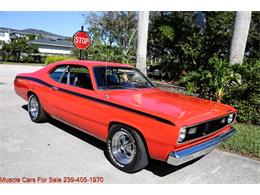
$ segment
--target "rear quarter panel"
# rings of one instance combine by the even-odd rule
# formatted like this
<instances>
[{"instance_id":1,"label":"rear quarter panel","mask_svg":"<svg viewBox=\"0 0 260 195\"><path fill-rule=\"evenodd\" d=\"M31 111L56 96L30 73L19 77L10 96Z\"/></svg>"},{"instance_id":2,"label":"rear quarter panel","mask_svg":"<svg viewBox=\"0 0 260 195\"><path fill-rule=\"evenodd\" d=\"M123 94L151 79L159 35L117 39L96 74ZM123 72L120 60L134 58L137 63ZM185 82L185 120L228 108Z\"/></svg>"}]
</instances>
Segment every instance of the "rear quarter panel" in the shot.
<instances>
[{"instance_id":1,"label":"rear quarter panel","mask_svg":"<svg viewBox=\"0 0 260 195\"><path fill-rule=\"evenodd\" d=\"M29 85L28 80L27 80L16 78L14 81L14 89L17 95L21 97L25 100L27 101L27 93L30 89ZM22 76L22 74L19 75Z\"/></svg>"},{"instance_id":2,"label":"rear quarter panel","mask_svg":"<svg viewBox=\"0 0 260 195\"><path fill-rule=\"evenodd\" d=\"M44 68L32 73L22 73L17 75L14 81L14 89L17 95L21 97L25 100L28 101L29 97L29 92L35 93L38 97L44 110L48 112L49 105L48 102L49 101L48 94L49 94L51 89L37 82L32 81L27 79L19 78L20 77L25 77L36 78L41 80L44 81L46 80L44 72Z\"/></svg>"}]
</instances>

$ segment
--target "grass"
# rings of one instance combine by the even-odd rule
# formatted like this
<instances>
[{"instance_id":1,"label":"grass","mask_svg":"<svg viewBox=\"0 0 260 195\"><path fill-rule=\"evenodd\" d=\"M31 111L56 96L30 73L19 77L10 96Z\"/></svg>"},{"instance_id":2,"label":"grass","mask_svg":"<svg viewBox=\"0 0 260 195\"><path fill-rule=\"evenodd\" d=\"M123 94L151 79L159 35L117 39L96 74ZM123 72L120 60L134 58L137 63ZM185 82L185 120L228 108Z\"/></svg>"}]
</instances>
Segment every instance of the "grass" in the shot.
<instances>
[{"instance_id":1,"label":"grass","mask_svg":"<svg viewBox=\"0 0 260 195\"><path fill-rule=\"evenodd\" d=\"M220 149L224 149L224 150L238 153L242 155L243 155L255 158L259 160L260 160L260 126L253 125L240 123L241 124L235 124L234 126L237 130L235 134L230 139L226 141L221 145Z\"/></svg>"},{"instance_id":2,"label":"grass","mask_svg":"<svg viewBox=\"0 0 260 195\"><path fill-rule=\"evenodd\" d=\"M42 63L28 63L14 62L8 62L2 61L1 60L0 65L18 65L33 66L43 66L46 64Z\"/></svg>"}]
</instances>

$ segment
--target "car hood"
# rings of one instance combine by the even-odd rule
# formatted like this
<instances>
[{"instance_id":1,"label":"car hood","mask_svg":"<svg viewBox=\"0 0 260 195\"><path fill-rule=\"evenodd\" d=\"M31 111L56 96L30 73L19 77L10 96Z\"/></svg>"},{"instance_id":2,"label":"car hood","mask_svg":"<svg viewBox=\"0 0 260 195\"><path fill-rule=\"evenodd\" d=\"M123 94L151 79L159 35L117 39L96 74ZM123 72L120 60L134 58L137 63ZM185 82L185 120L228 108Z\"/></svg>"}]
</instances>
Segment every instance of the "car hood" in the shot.
<instances>
[{"instance_id":1,"label":"car hood","mask_svg":"<svg viewBox=\"0 0 260 195\"><path fill-rule=\"evenodd\" d=\"M108 90L107 93L108 96L111 101L125 106L164 118L171 121L175 124L179 126L183 126L195 124L204 121L219 117L235 111L233 107L216 102L185 95L163 91L157 88L151 88L147 89L140 89L118 90Z\"/></svg>"}]
</instances>

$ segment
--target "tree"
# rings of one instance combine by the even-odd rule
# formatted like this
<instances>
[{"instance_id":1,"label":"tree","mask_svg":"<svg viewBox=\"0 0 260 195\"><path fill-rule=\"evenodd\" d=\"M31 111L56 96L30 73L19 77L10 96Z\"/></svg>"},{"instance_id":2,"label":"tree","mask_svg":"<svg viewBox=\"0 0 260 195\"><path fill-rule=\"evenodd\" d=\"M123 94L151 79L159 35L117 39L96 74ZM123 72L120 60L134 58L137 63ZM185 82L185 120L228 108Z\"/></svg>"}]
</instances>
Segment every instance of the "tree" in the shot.
<instances>
[{"instance_id":1,"label":"tree","mask_svg":"<svg viewBox=\"0 0 260 195\"><path fill-rule=\"evenodd\" d=\"M251 17L251 11L237 11L235 15L234 21L232 38L230 50L230 56L229 60L231 65L236 64L241 64L243 61L245 51L247 40L250 25Z\"/></svg>"},{"instance_id":2,"label":"tree","mask_svg":"<svg viewBox=\"0 0 260 195\"><path fill-rule=\"evenodd\" d=\"M229 52L228 47L230 43L231 31L234 12L203 12L205 20L202 29L197 20L198 12L152 12L150 17L148 51L148 58L153 61L162 66L163 70L169 73L169 78L168 79L176 81L188 72L200 69L204 70L209 69L208 62L214 55L227 60Z\"/></svg>"},{"instance_id":3,"label":"tree","mask_svg":"<svg viewBox=\"0 0 260 195\"><path fill-rule=\"evenodd\" d=\"M136 62L137 67L141 70L142 73L147 74L146 61L147 50L148 32L149 16L149 12L141 11L140 11L138 15L138 34L137 53L137 64Z\"/></svg>"},{"instance_id":4,"label":"tree","mask_svg":"<svg viewBox=\"0 0 260 195\"><path fill-rule=\"evenodd\" d=\"M32 57L30 56L33 54L39 53L38 48L38 46L28 44L28 41L32 40L36 37L33 35L30 35L22 37L17 37L13 39L12 39L10 43L4 43L2 47L2 51L1 51L3 58L4 61L12 61L19 62L24 61L28 62L33 61Z\"/></svg>"},{"instance_id":5,"label":"tree","mask_svg":"<svg viewBox=\"0 0 260 195\"><path fill-rule=\"evenodd\" d=\"M92 42L93 43L91 48L84 52L84 55L90 59L108 60L121 62L126 63L131 63L135 62L136 47L136 43L137 35L136 37L137 27L137 17L136 12L126 12L123 11L119 12L104 12L98 13L92 12L88 15L84 17L86 17L87 32L90 34Z\"/></svg>"}]
</instances>

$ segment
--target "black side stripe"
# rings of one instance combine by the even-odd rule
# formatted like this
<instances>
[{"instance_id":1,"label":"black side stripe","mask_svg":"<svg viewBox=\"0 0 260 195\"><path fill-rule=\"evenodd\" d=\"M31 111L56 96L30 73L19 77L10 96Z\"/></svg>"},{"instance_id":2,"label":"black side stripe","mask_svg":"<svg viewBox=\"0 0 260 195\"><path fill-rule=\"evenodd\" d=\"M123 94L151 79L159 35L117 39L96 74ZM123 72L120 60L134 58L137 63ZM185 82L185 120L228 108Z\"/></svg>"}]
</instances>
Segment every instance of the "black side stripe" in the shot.
<instances>
[{"instance_id":1,"label":"black side stripe","mask_svg":"<svg viewBox=\"0 0 260 195\"><path fill-rule=\"evenodd\" d=\"M148 117L167 124L175 126L175 124L168 120L148 113L137 110L124 106L114 103L100 99L82 94L80 93L74 92L63 88L59 88L59 91L73 95L83 98L100 103L108 105L114 107L131 112ZM36 78L32 77L20 76L15 77L18 79L23 79L33 81L41 84L47 87L53 87L53 86L46 82Z\"/></svg>"},{"instance_id":2,"label":"black side stripe","mask_svg":"<svg viewBox=\"0 0 260 195\"><path fill-rule=\"evenodd\" d=\"M52 88L50 87L54 87L48 83L36 78L32 77L20 76L16 76L16 79L23 79L33 81L39 83L43 85Z\"/></svg>"}]
</instances>

